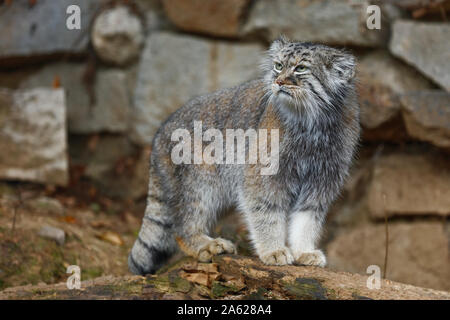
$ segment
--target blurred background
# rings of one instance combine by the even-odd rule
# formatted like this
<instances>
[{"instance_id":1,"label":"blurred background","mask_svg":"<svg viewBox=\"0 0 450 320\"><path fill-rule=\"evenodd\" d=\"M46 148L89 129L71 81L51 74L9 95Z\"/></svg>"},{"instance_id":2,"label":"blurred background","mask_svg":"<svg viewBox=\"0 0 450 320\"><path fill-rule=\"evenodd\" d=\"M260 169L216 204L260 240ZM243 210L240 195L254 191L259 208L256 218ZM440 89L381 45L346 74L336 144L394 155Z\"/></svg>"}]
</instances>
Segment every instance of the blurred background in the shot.
<instances>
[{"instance_id":1,"label":"blurred background","mask_svg":"<svg viewBox=\"0 0 450 320\"><path fill-rule=\"evenodd\" d=\"M126 257L137 234L144 211L148 179L148 161L152 136L162 121L191 97L258 77L260 59L270 42L282 33L293 40L312 41L347 49L357 56L361 118L364 131L358 156L342 195L330 212L323 244L331 269L365 274L368 265L378 265L385 278L424 287L450 291L449 224L450 199L450 1L399 0L395 1L294 0L0 0L0 289L21 285L66 281L66 266L80 265L83 280L105 275L127 275ZM244 227L232 215L224 218L214 231L237 242L240 254L251 254ZM377 5L380 10L380 29L367 29L368 5Z\"/></svg>"}]
</instances>

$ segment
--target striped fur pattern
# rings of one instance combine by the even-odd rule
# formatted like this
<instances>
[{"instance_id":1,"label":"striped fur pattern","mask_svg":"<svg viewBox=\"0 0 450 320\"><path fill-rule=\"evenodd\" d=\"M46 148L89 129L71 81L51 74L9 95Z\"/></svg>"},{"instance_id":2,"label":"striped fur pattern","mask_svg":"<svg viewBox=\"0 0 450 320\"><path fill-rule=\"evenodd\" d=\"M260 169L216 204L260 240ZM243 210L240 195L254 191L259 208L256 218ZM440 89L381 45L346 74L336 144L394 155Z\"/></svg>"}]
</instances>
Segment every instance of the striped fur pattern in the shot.
<instances>
[{"instance_id":1,"label":"striped fur pattern","mask_svg":"<svg viewBox=\"0 0 450 320\"><path fill-rule=\"evenodd\" d=\"M360 134L359 111L355 89L355 58L348 53L319 44L295 42L280 38L271 45L263 66L265 77L238 86L194 98L169 117L155 135L152 150L148 202L141 230L129 256L129 269L136 274L154 273L178 248L201 261L210 261L213 255L236 252L235 245L226 239L209 237L209 232L222 212L231 207L237 208L246 223L256 253L264 263L273 265L300 264L324 266L326 262L325 255L317 247L328 208L339 193L348 172ZM184 128L193 133L193 121L202 121L203 132L211 127L220 130L225 138L225 129L280 129L279 171L273 175L260 175L262 164L174 164L171 160L171 151L176 142L170 141L173 130Z\"/></svg>"}]
</instances>

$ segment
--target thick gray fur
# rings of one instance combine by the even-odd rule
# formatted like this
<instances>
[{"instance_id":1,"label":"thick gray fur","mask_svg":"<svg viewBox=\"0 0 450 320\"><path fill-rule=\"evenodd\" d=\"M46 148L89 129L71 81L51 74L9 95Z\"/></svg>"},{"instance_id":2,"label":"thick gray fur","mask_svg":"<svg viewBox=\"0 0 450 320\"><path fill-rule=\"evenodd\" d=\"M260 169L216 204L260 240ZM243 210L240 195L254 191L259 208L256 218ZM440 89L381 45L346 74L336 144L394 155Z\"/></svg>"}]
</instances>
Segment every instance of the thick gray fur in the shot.
<instances>
[{"instance_id":1,"label":"thick gray fur","mask_svg":"<svg viewBox=\"0 0 450 320\"><path fill-rule=\"evenodd\" d=\"M243 215L257 255L266 264L281 265L293 263L324 266L326 262L325 256L317 247L328 208L338 195L348 173L360 135L359 108L355 91L355 58L346 52L319 44L292 42L282 38L272 43L263 66L265 77L237 86L194 98L169 117L155 135L152 147L148 201L142 228L129 256L130 271L136 274L154 273L175 252L178 244L185 253L209 262L214 254L235 252L235 246L228 240L208 236L220 213L233 206ZM280 130L280 151L278 172L274 175L259 175L260 165L192 164L175 165L171 160L171 150L177 142L171 142L171 134L175 129L186 128L192 133L194 121L203 121L203 132L209 128L219 129L225 135L225 129L276 128Z\"/></svg>"}]
</instances>

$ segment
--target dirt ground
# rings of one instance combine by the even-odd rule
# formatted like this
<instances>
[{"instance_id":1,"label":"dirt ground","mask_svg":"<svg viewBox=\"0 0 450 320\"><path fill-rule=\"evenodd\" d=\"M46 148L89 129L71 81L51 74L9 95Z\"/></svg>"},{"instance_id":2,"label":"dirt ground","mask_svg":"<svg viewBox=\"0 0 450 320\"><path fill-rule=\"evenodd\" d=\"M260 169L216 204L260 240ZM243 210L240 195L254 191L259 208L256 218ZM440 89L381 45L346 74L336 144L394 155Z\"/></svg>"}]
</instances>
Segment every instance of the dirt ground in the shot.
<instances>
[{"instance_id":1,"label":"dirt ground","mask_svg":"<svg viewBox=\"0 0 450 320\"><path fill-rule=\"evenodd\" d=\"M0 290L14 286L58 283L67 279L66 269L70 265L78 265L81 269L81 281L104 276L116 276L129 275L127 264L127 256L138 234L145 207L145 198L135 202L115 200L99 195L95 188L87 184L78 185L74 188L61 190L20 183L1 183L0 188ZM251 253L245 230L235 223L233 215L226 218L234 223L219 224L215 232L236 242L240 253L249 256ZM44 226L50 226L64 230L66 237L63 245L39 235L40 229ZM173 257L172 262L181 257L181 253Z\"/></svg>"},{"instance_id":2,"label":"dirt ground","mask_svg":"<svg viewBox=\"0 0 450 320\"><path fill-rule=\"evenodd\" d=\"M127 257L139 230L145 206L145 198L138 201L118 201L102 196L91 185L82 183L73 188L59 189L21 183L0 183L0 300L5 299L321 299L450 299L448 292L421 288L382 279L383 290L367 290L367 276L333 271L322 268L299 266L272 267L263 265L252 253L245 228L233 214L226 215L214 232L237 243L238 255L216 256L211 264L201 264L178 253L156 274L145 277L133 276L128 272ZM69 276L66 272L68 265L78 265L81 270L82 290L67 290L66 283ZM39 232L44 225L54 227L65 231L65 242L61 245L54 240L42 237Z\"/></svg>"},{"instance_id":3,"label":"dirt ground","mask_svg":"<svg viewBox=\"0 0 450 320\"><path fill-rule=\"evenodd\" d=\"M82 281L105 275L127 275L126 258L139 229L143 207L143 203L131 204L117 202L92 194L94 189L86 189L86 195L82 197L52 189L23 184L1 184L0 193L0 290L12 286L43 283L51 284L67 279L66 270L69 265L79 265L82 272ZM41 237L38 233L42 226L50 226L64 230L66 236L64 245L59 245L55 241Z\"/></svg>"}]
</instances>

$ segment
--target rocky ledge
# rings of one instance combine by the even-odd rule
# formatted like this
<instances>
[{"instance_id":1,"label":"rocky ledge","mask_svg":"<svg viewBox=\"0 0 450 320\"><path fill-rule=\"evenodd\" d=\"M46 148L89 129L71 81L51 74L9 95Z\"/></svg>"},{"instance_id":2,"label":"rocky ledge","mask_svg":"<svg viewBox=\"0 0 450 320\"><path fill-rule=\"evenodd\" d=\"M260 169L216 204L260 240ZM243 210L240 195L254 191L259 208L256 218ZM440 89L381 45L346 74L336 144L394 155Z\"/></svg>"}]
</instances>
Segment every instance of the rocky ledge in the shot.
<instances>
[{"instance_id":1,"label":"rocky ledge","mask_svg":"<svg viewBox=\"0 0 450 320\"><path fill-rule=\"evenodd\" d=\"M26 286L10 288L0 292L0 299L163 299L278 299L323 300L386 299L450 299L450 292L440 291L418 287L382 279L380 289L368 289L367 284L367 276L333 271L316 267L304 266L265 266L257 258L231 255L222 255L214 258L212 263L198 263L192 259L185 257L173 264L164 268L156 275L141 276L103 277L88 281L81 282L81 290L69 290L65 283L50 285L42 284L34 286Z\"/></svg>"}]
</instances>

